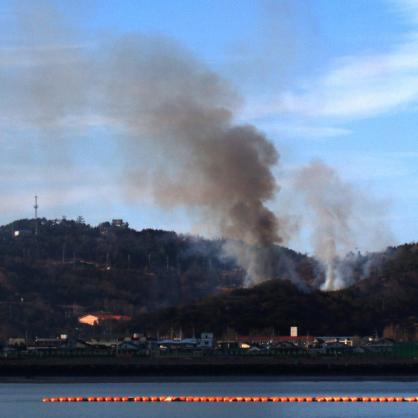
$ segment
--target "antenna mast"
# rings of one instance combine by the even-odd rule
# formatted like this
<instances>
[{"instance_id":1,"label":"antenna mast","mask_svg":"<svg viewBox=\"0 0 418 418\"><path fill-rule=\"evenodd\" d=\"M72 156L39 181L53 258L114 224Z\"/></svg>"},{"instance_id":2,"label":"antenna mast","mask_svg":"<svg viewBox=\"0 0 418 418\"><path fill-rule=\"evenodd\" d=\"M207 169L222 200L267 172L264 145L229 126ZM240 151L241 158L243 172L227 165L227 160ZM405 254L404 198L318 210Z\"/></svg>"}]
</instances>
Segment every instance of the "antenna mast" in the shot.
<instances>
[{"instance_id":1,"label":"antenna mast","mask_svg":"<svg viewBox=\"0 0 418 418\"><path fill-rule=\"evenodd\" d=\"M37 237L38 233L38 201L38 197L39 196L35 195L35 204L33 208L34 208L35 212L35 234Z\"/></svg>"}]
</instances>

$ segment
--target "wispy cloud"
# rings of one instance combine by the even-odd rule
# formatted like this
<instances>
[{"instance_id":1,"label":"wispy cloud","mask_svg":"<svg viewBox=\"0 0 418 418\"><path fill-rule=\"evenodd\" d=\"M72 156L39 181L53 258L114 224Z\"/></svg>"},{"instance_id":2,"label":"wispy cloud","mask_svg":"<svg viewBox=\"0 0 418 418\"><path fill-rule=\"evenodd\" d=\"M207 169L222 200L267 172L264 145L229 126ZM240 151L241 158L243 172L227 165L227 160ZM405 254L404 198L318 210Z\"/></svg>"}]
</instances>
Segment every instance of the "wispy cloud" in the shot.
<instances>
[{"instance_id":1,"label":"wispy cloud","mask_svg":"<svg viewBox=\"0 0 418 418\"><path fill-rule=\"evenodd\" d=\"M309 125L305 124L289 123L288 122L284 123L276 122L278 123L258 123L259 127L270 134L278 134L282 136L287 136L293 138L299 138L306 139L319 140L349 135L351 131L348 129L339 127L318 125L311 124Z\"/></svg>"},{"instance_id":2,"label":"wispy cloud","mask_svg":"<svg viewBox=\"0 0 418 418\"><path fill-rule=\"evenodd\" d=\"M418 101L418 31L412 30L403 39L388 52L376 54L362 54L340 57L331 64L324 74L317 79L303 80L299 89L286 91L267 105L261 105L254 107L255 114L259 117L269 115L287 113L310 117L350 119L367 117L406 108L410 105L416 105ZM394 3L397 11L414 24L418 21L418 1L404 0Z\"/></svg>"}]
</instances>

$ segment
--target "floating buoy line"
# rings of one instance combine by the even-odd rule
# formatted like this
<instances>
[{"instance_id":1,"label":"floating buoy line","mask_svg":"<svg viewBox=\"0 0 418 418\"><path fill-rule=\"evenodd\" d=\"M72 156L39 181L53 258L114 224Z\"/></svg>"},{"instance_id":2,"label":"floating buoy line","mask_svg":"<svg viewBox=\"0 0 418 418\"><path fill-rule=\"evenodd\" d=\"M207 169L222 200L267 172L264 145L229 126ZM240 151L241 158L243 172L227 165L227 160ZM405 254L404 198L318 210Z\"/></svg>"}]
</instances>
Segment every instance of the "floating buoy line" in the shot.
<instances>
[{"instance_id":1,"label":"floating buoy line","mask_svg":"<svg viewBox=\"0 0 418 418\"><path fill-rule=\"evenodd\" d=\"M349 396L317 396L307 397L299 396L283 397L275 396L271 397L259 396L229 396L225 397L217 396L137 396L133 397L119 396L91 396L89 397L44 397L42 400L43 403L62 403L85 402L99 403L106 402L179 402L194 403L201 402L205 403L212 402L224 403L235 402L251 402L255 403L268 402L288 403L299 402L309 403L312 402L418 402L418 397L401 397L391 396L387 397L365 396L361 397Z\"/></svg>"}]
</instances>

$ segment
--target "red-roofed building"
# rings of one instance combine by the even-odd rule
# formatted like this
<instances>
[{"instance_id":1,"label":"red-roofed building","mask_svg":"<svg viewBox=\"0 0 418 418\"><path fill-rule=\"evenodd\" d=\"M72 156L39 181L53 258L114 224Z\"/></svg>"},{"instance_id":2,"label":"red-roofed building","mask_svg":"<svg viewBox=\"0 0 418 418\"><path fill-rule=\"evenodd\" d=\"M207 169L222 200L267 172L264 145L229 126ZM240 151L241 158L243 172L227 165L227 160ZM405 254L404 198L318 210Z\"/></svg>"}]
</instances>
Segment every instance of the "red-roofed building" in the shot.
<instances>
[{"instance_id":1,"label":"red-roofed building","mask_svg":"<svg viewBox=\"0 0 418 418\"><path fill-rule=\"evenodd\" d=\"M104 312L99 312L97 313L93 313L82 316L78 318L79 323L91 326L99 325L101 322L110 321L127 321L131 320L131 317L126 315L121 315Z\"/></svg>"}]
</instances>

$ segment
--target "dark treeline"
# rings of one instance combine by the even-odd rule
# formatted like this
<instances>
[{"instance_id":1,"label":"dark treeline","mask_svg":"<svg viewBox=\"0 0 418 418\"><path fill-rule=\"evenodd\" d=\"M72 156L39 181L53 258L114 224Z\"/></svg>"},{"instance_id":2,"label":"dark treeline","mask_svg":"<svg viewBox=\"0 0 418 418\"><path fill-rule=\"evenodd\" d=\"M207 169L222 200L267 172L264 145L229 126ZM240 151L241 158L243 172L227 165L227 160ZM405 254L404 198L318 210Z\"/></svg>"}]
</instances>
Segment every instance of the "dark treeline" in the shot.
<instances>
[{"instance_id":1,"label":"dark treeline","mask_svg":"<svg viewBox=\"0 0 418 418\"><path fill-rule=\"evenodd\" d=\"M391 325L404 330L403 334L412 339L417 339L418 319L418 244L408 244L387 250L382 256L382 263L371 271L369 277L343 290L332 292L324 292L317 290L305 293L288 281L269 281L249 289L236 289L227 295L213 296L186 306L167 309L151 314L138 316L133 324L140 329L158 329L162 332L172 329L181 329L186 333L208 330L214 331L218 335L249 335L253 334L270 335L289 335L289 326L298 326L301 335L382 335L384 328Z\"/></svg>"},{"instance_id":2,"label":"dark treeline","mask_svg":"<svg viewBox=\"0 0 418 418\"><path fill-rule=\"evenodd\" d=\"M322 292L309 285L317 281L320 270L317 263L309 257L284 248L276 247L277 261L275 275L276 279L248 288L242 288L246 273L222 252L223 241L180 235L174 232L146 229L139 231L128 228L126 224L117 227L107 223L94 227L70 220L54 221L39 219L37 236L35 220L20 220L0 228L0 339L12 336L53 336L60 333L74 334L83 331L76 319L84 313L103 311L131 316L132 321L113 326L107 333L148 332L168 335L181 330L183 336L210 330L218 335L262 333L288 335L290 325L297 325L301 333L318 335L333 334L380 334L385 326L392 324L414 328L418 312L418 244L411 244L389 249L380 255L360 258L359 265L363 271L366 261L373 261L368 278L343 290L334 292ZM294 276L298 277L298 286L294 285Z\"/></svg>"},{"instance_id":3,"label":"dark treeline","mask_svg":"<svg viewBox=\"0 0 418 418\"><path fill-rule=\"evenodd\" d=\"M136 317L167 307L186 304L210 295L220 294L241 286L246 274L230 259L226 258L222 251L223 241L181 235L167 231L147 229L140 231L132 230L125 224L114 226L107 222L94 228L79 221L67 220L56 221L39 219L37 223L33 219L16 221L0 228L0 336L35 335L52 335L62 332L73 332L77 326L77 316L87 312L104 311ZM283 248L277 248L278 255L282 254L287 262L277 264L277 276L286 276L289 263L295 266L310 279L313 275L313 262L305 256Z\"/></svg>"}]
</instances>

